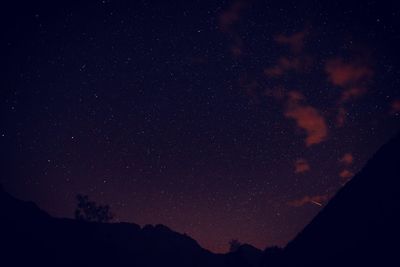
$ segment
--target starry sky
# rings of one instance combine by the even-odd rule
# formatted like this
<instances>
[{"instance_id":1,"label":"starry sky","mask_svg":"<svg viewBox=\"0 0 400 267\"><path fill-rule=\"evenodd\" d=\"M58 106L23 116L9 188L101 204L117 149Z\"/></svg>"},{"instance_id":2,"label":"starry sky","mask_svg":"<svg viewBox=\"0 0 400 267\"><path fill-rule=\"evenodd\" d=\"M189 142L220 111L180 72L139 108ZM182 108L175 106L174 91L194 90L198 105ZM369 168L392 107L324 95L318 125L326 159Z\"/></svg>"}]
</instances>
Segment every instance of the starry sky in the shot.
<instances>
[{"instance_id":1,"label":"starry sky","mask_svg":"<svg viewBox=\"0 0 400 267\"><path fill-rule=\"evenodd\" d=\"M0 182L6 190L19 198L33 201L54 216L73 217L76 193L84 193L97 202L111 205L117 221L133 222L141 225L162 223L179 232L189 234L204 247L215 252L227 252L229 240L234 238L262 249L272 245L284 246L318 213L332 196L362 167L375 151L400 129L400 31L399 27L400 9L395 2L371 1L143 1L104 1L10 1L2 6L1 25L1 117L0 132L2 171Z\"/></svg>"}]
</instances>

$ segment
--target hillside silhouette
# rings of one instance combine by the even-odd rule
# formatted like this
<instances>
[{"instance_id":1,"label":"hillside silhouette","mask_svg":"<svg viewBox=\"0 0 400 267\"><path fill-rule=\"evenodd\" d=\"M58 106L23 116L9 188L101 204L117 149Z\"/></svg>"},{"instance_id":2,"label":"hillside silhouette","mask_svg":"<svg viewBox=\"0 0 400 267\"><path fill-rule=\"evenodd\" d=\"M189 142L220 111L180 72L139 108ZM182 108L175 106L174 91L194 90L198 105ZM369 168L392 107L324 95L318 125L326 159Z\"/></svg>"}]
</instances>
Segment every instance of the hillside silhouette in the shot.
<instances>
[{"instance_id":1,"label":"hillside silhouette","mask_svg":"<svg viewBox=\"0 0 400 267\"><path fill-rule=\"evenodd\" d=\"M147 225L143 227L132 223L101 223L70 219L53 218L37 207L34 203L17 200L0 188L1 226L0 230L2 255L0 262L2 266L139 266L258 266L258 260L261 256L261 251L249 245L242 245L235 253L221 254L215 254L200 247L196 241L186 235L175 232L163 225Z\"/></svg>"},{"instance_id":2,"label":"hillside silhouette","mask_svg":"<svg viewBox=\"0 0 400 267\"><path fill-rule=\"evenodd\" d=\"M283 250L279 248L270 248L262 252L249 245L240 245L234 252L225 254L215 254L202 248L195 240L184 234L177 233L162 225L147 225L143 227L132 223L104 223L52 217L32 203L19 200L0 189L1 226L0 228L2 256L0 260L2 266L146 266L254 266L289 267L320 266L400 266L399 256L400 224L399 216L400 204L400 134L385 145L369 160L364 168L337 193L327 205Z\"/></svg>"},{"instance_id":3,"label":"hillside silhouette","mask_svg":"<svg viewBox=\"0 0 400 267\"><path fill-rule=\"evenodd\" d=\"M290 242L279 256L279 260L270 261L267 257L264 266L294 266L299 267L328 266L400 266L399 252L400 248L400 143L400 134L386 144L367 162L366 166L335 195L327 205L296 238Z\"/></svg>"}]
</instances>

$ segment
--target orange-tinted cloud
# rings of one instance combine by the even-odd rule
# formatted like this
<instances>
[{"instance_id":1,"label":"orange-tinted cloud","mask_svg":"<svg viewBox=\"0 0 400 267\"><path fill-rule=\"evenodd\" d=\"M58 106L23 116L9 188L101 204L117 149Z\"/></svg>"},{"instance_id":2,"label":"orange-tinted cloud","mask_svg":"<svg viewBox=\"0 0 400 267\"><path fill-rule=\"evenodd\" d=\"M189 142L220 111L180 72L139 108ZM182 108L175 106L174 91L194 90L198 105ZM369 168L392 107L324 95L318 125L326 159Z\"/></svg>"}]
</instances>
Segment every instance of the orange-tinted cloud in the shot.
<instances>
[{"instance_id":1,"label":"orange-tinted cloud","mask_svg":"<svg viewBox=\"0 0 400 267\"><path fill-rule=\"evenodd\" d=\"M301 57L283 57L279 58L277 62L274 66L264 69L264 74L269 77L279 77L285 74L286 72L291 71L303 71L307 69L311 64L311 58L307 56L303 56Z\"/></svg>"},{"instance_id":2,"label":"orange-tinted cloud","mask_svg":"<svg viewBox=\"0 0 400 267\"><path fill-rule=\"evenodd\" d=\"M294 166L295 168L295 173L302 173L306 172L310 170L310 166L307 160L305 159L297 159L295 162Z\"/></svg>"},{"instance_id":3,"label":"orange-tinted cloud","mask_svg":"<svg viewBox=\"0 0 400 267\"><path fill-rule=\"evenodd\" d=\"M289 71L302 71L307 69L311 65L312 61L311 57L302 53L305 38L307 33L304 29L304 31L298 32L291 35L287 35L281 34L275 36L274 39L276 43L289 46L294 55L290 57L286 56L283 56L279 58L274 66L264 69L264 74L269 77L279 77L283 75Z\"/></svg>"},{"instance_id":4,"label":"orange-tinted cloud","mask_svg":"<svg viewBox=\"0 0 400 267\"><path fill-rule=\"evenodd\" d=\"M349 100L357 98L363 95L367 92L367 89L362 87L351 87L349 88L344 90L342 93L340 102L344 103L349 101Z\"/></svg>"},{"instance_id":5,"label":"orange-tinted cloud","mask_svg":"<svg viewBox=\"0 0 400 267\"><path fill-rule=\"evenodd\" d=\"M291 201L288 202L288 205L294 207L301 207L307 204L312 204L320 206L322 206L325 201L329 200L330 196L329 194L324 194L326 195L307 196L305 196L302 198Z\"/></svg>"},{"instance_id":6,"label":"orange-tinted cloud","mask_svg":"<svg viewBox=\"0 0 400 267\"><path fill-rule=\"evenodd\" d=\"M230 50L232 55L236 58L240 57L243 53L243 42L236 34L231 41Z\"/></svg>"},{"instance_id":7,"label":"orange-tinted cloud","mask_svg":"<svg viewBox=\"0 0 400 267\"><path fill-rule=\"evenodd\" d=\"M336 58L327 61L326 63L325 70L328 75L329 80L335 85L348 88L357 85L359 85L372 77L373 73L372 69L369 66L354 62L346 62L340 58Z\"/></svg>"},{"instance_id":8,"label":"orange-tinted cloud","mask_svg":"<svg viewBox=\"0 0 400 267\"><path fill-rule=\"evenodd\" d=\"M339 99L338 106L338 112L336 118L336 126L338 127L342 127L345 123L348 113L347 109L344 106L345 103L349 102L354 99L358 98L365 94L367 91L367 89L362 87L351 87L349 88L344 88L341 94L340 101Z\"/></svg>"},{"instance_id":9,"label":"orange-tinted cloud","mask_svg":"<svg viewBox=\"0 0 400 267\"><path fill-rule=\"evenodd\" d=\"M354 159L353 155L350 153L345 153L339 160L339 162L345 165L351 165L353 163Z\"/></svg>"},{"instance_id":10,"label":"orange-tinted cloud","mask_svg":"<svg viewBox=\"0 0 400 267\"><path fill-rule=\"evenodd\" d=\"M278 44L287 45L289 46L292 51L292 52L297 53L302 51L304 46L304 42L306 35L306 31L302 31L292 34L293 35L288 35L280 34L274 37L274 39Z\"/></svg>"},{"instance_id":11,"label":"orange-tinted cloud","mask_svg":"<svg viewBox=\"0 0 400 267\"><path fill-rule=\"evenodd\" d=\"M276 65L272 67L268 68L267 67L264 71L265 75L269 77L278 77L283 75L286 71L293 70L299 70L300 68L300 62L298 58L296 58L290 59L286 57L282 57L280 58L279 58Z\"/></svg>"},{"instance_id":12,"label":"orange-tinted cloud","mask_svg":"<svg viewBox=\"0 0 400 267\"><path fill-rule=\"evenodd\" d=\"M340 177L345 178L349 178L353 176L354 175L351 171L344 169L346 170L341 171L339 175Z\"/></svg>"},{"instance_id":13,"label":"orange-tinted cloud","mask_svg":"<svg viewBox=\"0 0 400 267\"><path fill-rule=\"evenodd\" d=\"M228 32L232 31L232 26L240 20L242 11L247 7L247 2L243 0L238 0L234 2L233 3L233 4L221 13L219 17L219 29L223 32Z\"/></svg>"},{"instance_id":14,"label":"orange-tinted cloud","mask_svg":"<svg viewBox=\"0 0 400 267\"><path fill-rule=\"evenodd\" d=\"M226 9L219 15L219 29L224 33L228 35L229 39L230 45L229 49L232 55L236 58L240 57L243 53L243 42L241 38L234 28L234 25L238 23L242 16L243 11L248 7L248 1L242 0L236 0Z\"/></svg>"},{"instance_id":15,"label":"orange-tinted cloud","mask_svg":"<svg viewBox=\"0 0 400 267\"><path fill-rule=\"evenodd\" d=\"M395 114L396 114L400 113L400 99L399 99L392 101L391 106L391 111L390 113L394 115Z\"/></svg>"},{"instance_id":16,"label":"orange-tinted cloud","mask_svg":"<svg viewBox=\"0 0 400 267\"><path fill-rule=\"evenodd\" d=\"M230 51L231 49L231 52L234 57L238 57L242 55L242 49L241 45L237 44L233 44L235 45L232 45Z\"/></svg>"},{"instance_id":17,"label":"orange-tinted cloud","mask_svg":"<svg viewBox=\"0 0 400 267\"><path fill-rule=\"evenodd\" d=\"M346 61L341 58L335 58L327 61L325 65L325 70L328 76L328 80L334 85L342 88L342 90L340 98L338 102L337 127L342 127L345 123L347 112L345 108L344 109L344 104L362 96L368 91L366 86L372 77L374 73L370 66L364 63L355 60L351 61Z\"/></svg>"},{"instance_id":18,"label":"orange-tinted cloud","mask_svg":"<svg viewBox=\"0 0 400 267\"><path fill-rule=\"evenodd\" d=\"M266 89L264 93L266 97L272 97L277 100L281 101L284 100L285 96L286 93L284 88L279 86L276 87L272 89Z\"/></svg>"},{"instance_id":19,"label":"orange-tinted cloud","mask_svg":"<svg viewBox=\"0 0 400 267\"><path fill-rule=\"evenodd\" d=\"M343 185L347 183L354 175L354 173L346 169L345 169L343 170L339 173L339 176L342 178L341 181Z\"/></svg>"},{"instance_id":20,"label":"orange-tinted cloud","mask_svg":"<svg viewBox=\"0 0 400 267\"><path fill-rule=\"evenodd\" d=\"M248 77L244 74L239 77L239 85L244 91L247 96L253 103L258 103L259 101L259 85L256 80L252 79Z\"/></svg>"},{"instance_id":21,"label":"orange-tinted cloud","mask_svg":"<svg viewBox=\"0 0 400 267\"><path fill-rule=\"evenodd\" d=\"M304 97L301 93L294 91L290 91L288 94L288 100L286 109L284 115L295 120L298 127L305 130L307 136L305 142L307 146L309 146L320 143L326 139L328 134L328 129L324 118L317 109L311 106L304 104Z\"/></svg>"},{"instance_id":22,"label":"orange-tinted cloud","mask_svg":"<svg viewBox=\"0 0 400 267\"><path fill-rule=\"evenodd\" d=\"M338 127L342 127L344 124L346 119L347 113L346 109L343 107L339 107L337 116L336 117L336 124Z\"/></svg>"}]
</instances>

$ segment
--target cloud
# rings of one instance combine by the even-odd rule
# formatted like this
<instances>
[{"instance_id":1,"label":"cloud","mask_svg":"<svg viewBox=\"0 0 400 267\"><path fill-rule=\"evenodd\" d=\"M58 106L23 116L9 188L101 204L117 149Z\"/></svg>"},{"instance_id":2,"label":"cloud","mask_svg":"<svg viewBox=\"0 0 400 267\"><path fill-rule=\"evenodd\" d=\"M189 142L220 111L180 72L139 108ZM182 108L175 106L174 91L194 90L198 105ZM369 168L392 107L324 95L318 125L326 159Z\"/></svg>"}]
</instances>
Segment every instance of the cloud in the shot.
<instances>
[{"instance_id":1,"label":"cloud","mask_svg":"<svg viewBox=\"0 0 400 267\"><path fill-rule=\"evenodd\" d=\"M304 46L304 40L306 36L306 31L300 31L302 32L298 32L291 35L286 35L280 34L276 36L275 36L274 40L279 44L285 45L289 46L292 51L292 52L297 53L302 51Z\"/></svg>"},{"instance_id":2,"label":"cloud","mask_svg":"<svg viewBox=\"0 0 400 267\"><path fill-rule=\"evenodd\" d=\"M285 103L284 114L285 117L292 119L296 122L297 127L305 131L306 135L305 144L309 146L320 143L326 139L328 135L328 128L325 119L321 113L314 107L305 103L305 98L300 92L294 91L285 92L285 90L278 88L265 90L265 95L274 97L276 99ZM282 76L289 72L299 72L307 70L312 64L313 59L308 55L302 52L304 46L305 38L307 34L306 30L290 35L281 34L274 37L275 42L282 45L288 45L292 52L292 56L283 56L278 59L275 65L264 69L264 74L270 78L282 78Z\"/></svg>"},{"instance_id":3,"label":"cloud","mask_svg":"<svg viewBox=\"0 0 400 267\"><path fill-rule=\"evenodd\" d=\"M284 115L289 118L294 119L298 127L305 130L307 136L305 140L306 145L309 146L320 143L326 139L328 134L328 129L324 118L317 109L311 106L304 104L304 96L300 93L296 91L289 91L288 94L288 100L286 109Z\"/></svg>"},{"instance_id":4,"label":"cloud","mask_svg":"<svg viewBox=\"0 0 400 267\"><path fill-rule=\"evenodd\" d=\"M242 11L247 7L247 2L242 0L238 0L234 2L233 2L231 6L230 6L221 13L219 17L219 29L223 32L228 32L232 31L232 26L240 20Z\"/></svg>"},{"instance_id":5,"label":"cloud","mask_svg":"<svg viewBox=\"0 0 400 267\"><path fill-rule=\"evenodd\" d=\"M242 48L240 44L233 44L230 49L232 54L234 57L238 57L242 55L243 51L242 53Z\"/></svg>"},{"instance_id":6,"label":"cloud","mask_svg":"<svg viewBox=\"0 0 400 267\"><path fill-rule=\"evenodd\" d=\"M324 202L325 202L330 199L330 194L326 194L324 195L306 196L305 196L302 198L291 201L288 202L288 205L294 207L301 207L308 204L312 204L320 206L322 206Z\"/></svg>"},{"instance_id":7,"label":"cloud","mask_svg":"<svg viewBox=\"0 0 400 267\"><path fill-rule=\"evenodd\" d=\"M364 63L355 60L351 61L346 61L341 58L332 58L334 59L327 60L325 66L325 70L328 76L328 80L334 85L340 87L342 90L338 103L337 126L342 127L345 123L347 112L343 105L366 94L367 90L367 84L371 79L374 73L370 66Z\"/></svg>"},{"instance_id":8,"label":"cloud","mask_svg":"<svg viewBox=\"0 0 400 267\"><path fill-rule=\"evenodd\" d=\"M239 85L244 91L248 98L254 103L259 103L259 85L256 80L253 79L244 74L239 77Z\"/></svg>"},{"instance_id":9,"label":"cloud","mask_svg":"<svg viewBox=\"0 0 400 267\"><path fill-rule=\"evenodd\" d=\"M342 127L344 125L346 118L347 112L345 108L341 106L338 109L338 113L336 117L336 124L338 127Z\"/></svg>"},{"instance_id":10,"label":"cloud","mask_svg":"<svg viewBox=\"0 0 400 267\"><path fill-rule=\"evenodd\" d=\"M344 104L351 101L352 100L360 97L364 95L367 91L367 89L362 87L351 87L343 90L340 99L338 103L338 112L336 118L336 126L338 127L342 127L345 123L348 112Z\"/></svg>"},{"instance_id":11,"label":"cloud","mask_svg":"<svg viewBox=\"0 0 400 267\"><path fill-rule=\"evenodd\" d=\"M240 57L243 53L243 42L239 35L235 30L234 27L241 19L243 11L249 6L248 1L242 0L236 0L226 9L219 14L219 24L218 24L220 31L228 35L230 44L229 49L232 55L236 58Z\"/></svg>"},{"instance_id":12,"label":"cloud","mask_svg":"<svg viewBox=\"0 0 400 267\"><path fill-rule=\"evenodd\" d=\"M367 92L367 89L362 87L351 87L343 91L341 97L340 102L344 103L349 101L349 100L357 98L363 95Z\"/></svg>"},{"instance_id":13,"label":"cloud","mask_svg":"<svg viewBox=\"0 0 400 267\"><path fill-rule=\"evenodd\" d=\"M354 175L355 174L351 171L347 169L342 169L344 170L340 171L339 176L341 179L341 184L343 185L347 183ZM346 166L349 166L353 164L354 160L354 156L351 153L347 152L349 153L345 153L339 160L340 163Z\"/></svg>"},{"instance_id":14,"label":"cloud","mask_svg":"<svg viewBox=\"0 0 400 267\"><path fill-rule=\"evenodd\" d=\"M235 35L231 43L230 48L231 53L235 58L240 57L243 53L243 41L236 35Z\"/></svg>"},{"instance_id":15,"label":"cloud","mask_svg":"<svg viewBox=\"0 0 400 267\"><path fill-rule=\"evenodd\" d=\"M308 61L307 62L303 62L300 58L296 57L292 58L284 57L280 57L282 58L279 58L275 66L267 68L264 70L264 74L269 77L279 77L286 73L285 72L293 70L296 71L300 71L305 68Z\"/></svg>"},{"instance_id":16,"label":"cloud","mask_svg":"<svg viewBox=\"0 0 400 267\"><path fill-rule=\"evenodd\" d=\"M354 173L346 169L342 171L339 173L339 176L342 178L349 178L353 176L354 174Z\"/></svg>"},{"instance_id":17,"label":"cloud","mask_svg":"<svg viewBox=\"0 0 400 267\"><path fill-rule=\"evenodd\" d=\"M396 115L400 113L400 99L395 99L397 100L393 100L391 104L391 112L389 112L393 115Z\"/></svg>"},{"instance_id":18,"label":"cloud","mask_svg":"<svg viewBox=\"0 0 400 267\"><path fill-rule=\"evenodd\" d=\"M280 57L282 58L278 59L277 63L275 66L267 68L264 70L264 74L269 77L277 77L281 76L288 70L297 69L298 67L298 61L294 60L291 60L286 57Z\"/></svg>"},{"instance_id":19,"label":"cloud","mask_svg":"<svg viewBox=\"0 0 400 267\"><path fill-rule=\"evenodd\" d=\"M316 109L310 106L294 106L285 112L285 117L291 118L295 120L298 127L303 129L307 132L307 136L305 141L307 146L311 146L311 145L320 143L326 139L327 133L327 129L324 118L322 117Z\"/></svg>"},{"instance_id":20,"label":"cloud","mask_svg":"<svg viewBox=\"0 0 400 267\"><path fill-rule=\"evenodd\" d=\"M291 57L285 56L280 57L275 65L271 67L264 69L264 74L268 77L279 77L283 75L289 71L302 71L307 69L311 65L312 61L311 57L303 53L301 53L303 49L304 45L304 41L307 32L305 31L298 32L291 35L287 35L281 34L275 36L274 39L276 43L289 46L291 50L293 55Z\"/></svg>"},{"instance_id":21,"label":"cloud","mask_svg":"<svg viewBox=\"0 0 400 267\"><path fill-rule=\"evenodd\" d=\"M284 100L286 95L285 95L286 93L284 88L280 86L277 86L272 89L266 89L264 93L266 97L272 97L277 100L280 101Z\"/></svg>"},{"instance_id":22,"label":"cloud","mask_svg":"<svg viewBox=\"0 0 400 267\"><path fill-rule=\"evenodd\" d=\"M347 166L352 164L354 160L354 158L352 154L350 153L345 153L339 160L339 162L345 165L347 165Z\"/></svg>"},{"instance_id":23,"label":"cloud","mask_svg":"<svg viewBox=\"0 0 400 267\"><path fill-rule=\"evenodd\" d=\"M340 58L337 58L326 61L325 70L328 75L329 81L334 85L347 88L355 85L359 85L369 79L373 76L373 72L369 66L354 62L346 62Z\"/></svg>"},{"instance_id":24,"label":"cloud","mask_svg":"<svg viewBox=\"0 0 400 267\"><path fill-rule=\"evenodd\" d=\"M354 175L354 173L346 169L342 170L339 174L340 178L342 178L341 181L341 182L343 185L347 183Z\"/></svg>"},{"instance_id":25,"label":"cloud","mask_svg":"<svg viewBox=\"0 0 400 267\"><path fill-rule=\"evenodd\" d=\"M301 52L303 50L305 37L307 32L305 31L300 31L302 32L298 32L291 35L287 35L281 34L275 36L274 39L278 44L287 45L289 46L292 51L292 52L297 53Z\"/></svg>"},{"instance_id":26,"label":"cloud","mask_svg":"<svg viewBox=\"0 0 400 267\"><path fill-rule=\"evenodd\" d=\"M310 170L310 166L307 160L305 159L297 159L295 162L294 166L295 168L295 174L302 173L306 172Z\"/></svg>"}]
</instances>

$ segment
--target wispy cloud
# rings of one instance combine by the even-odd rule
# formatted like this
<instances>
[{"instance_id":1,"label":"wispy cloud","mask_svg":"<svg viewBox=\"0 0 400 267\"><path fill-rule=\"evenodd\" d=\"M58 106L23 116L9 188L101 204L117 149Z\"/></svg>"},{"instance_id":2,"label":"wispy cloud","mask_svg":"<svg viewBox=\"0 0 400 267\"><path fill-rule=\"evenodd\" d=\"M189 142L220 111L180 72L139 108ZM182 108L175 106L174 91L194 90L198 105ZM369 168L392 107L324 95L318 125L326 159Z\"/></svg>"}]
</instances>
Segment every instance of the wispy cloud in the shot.
<instances>
[{"instance_id":1,"label":"wispy cloud","mask_svg":"<svg viewBox=\"0 0 400 267\"><path fill-rule=\"evenodd\" d=\"M326 64L325 69L328 75L329 80L335 85L346 88L351 88L355 86L360 86L365 81L371 78L373 74L373 72L369 66L360 63L354 62L346 62L341 58L335 58L327 61Z\"/></svg>"},{"instance_id":2,"label":"wispy cloud","mask_svg":"<svg viewBox=\"0 0 400 267\"><path fill-rule=\"evenodd\" d=\"M336 124L338 127L342 127L344 125L346 118L347 114L347 110L344 107L340 106L339 105L338 112L336 118Z\"/></svg>"},{"instance_id":3,"label":"wispy cloud","mask_svg":"<svg viewBox=\"0 0 400 267\"><path fill-rule=\"evenodd\" d=\"M307 104L304 96L298 91L287 91L282 87L279 86L272 89L267 89L264 94L269 97L272 97L278 101L283 103L284 108L283 111L285 117L292 119L295 121L298 128L304 130L306 135L305 142L306 146L309 146L320 143L325 140L328 136L328 129L326 121L324 117L317 108Z\"/></svg>"},{"instance_id":4,"label":"wispy cloud","mask_svg":"<svg viewBox=\"0 0 400 267\"><path fill-rule=\"evenodd\" d=\"M326 194L322 195L308 196L301 197L303 198L293 200L288 202L288 205L294 207L301 207L306 205L309 204L320 206L324 206L322 205L330 198L330 194Z\"/></svg>"},{"instance_id":5,"label":"wispy cloud","mask_svg":"<svg viewBox=\"0 0 400 267\"><path fill-rule=\"evenodd\" d=\"M296 91L290 91L288 94L288 99L286 109L284 115L289 118L294 119L298 127L306 131L306 138L305 140L306 146L309 146L320 143L326 139L328 134L328 128L326 122L324 118L317 109L311 106L304 103L304 96L300 93Z\"/></svg>"},{"instance_id":6,"label":"wispy cloud","mask_svg":"<svg viewBox=\"0 0 400 267\"><path fill-rule=\"evenodd\" d=\"M239 23L242 17L243 11L249 6L249 2L244 0L235 0L231 5L221 12L218 19L219 24L218 24L220 31L226 34L229 38L230 43L229 47L231 54L235 57L240 57L243 53L243 42L239 35L235 29L235 25Z\"/></svg>"},{"instance_id":7,"label":"wispy cloud","mask_svg":"<svg viewBox=\"0 0 400 267\"><path fill-rule=\"evenodd\" d=\"M346 169L342 170L339 174L340 179L341 177L341 181L342 185L346 184L354 175L354 173L352 171Z\"/></svg>"},{"instance_id":8,"label":"wispy cloud","mask_svg":"<svg viewBox=\"0 0 400 267\"><path fill-rule=\"evenodd\" d=\"M259 85L256 80L250 78L246 75L244 74L239 77L239 86L243 89L245 93L253 103L259 103Z\"/></svg>"},{"instance_id":9,"label":"wispy cloud","mask_svg":"<svg viewBox=\"0 0 400 267\"><path fill-rule=\"evenodd\" d=\"M297 72L306 70L310 66L312 62L311 57L307 55L303 52L303 48L305 43L305 39L307 31L306 30L298 32L291 35L280 34L275 36L274 40L277 44L289 46L291 52L291 56L283 56L278 59L275 65L264 69L264 74L268 77L274 77L276 78L281 76L288 72L293 71Z\"/></svg>"},{"instance_id":10,"label":"wispy cloud","mask_svg":"<svg viewBox=\"0 0 400 267\"><path fill-rule=\"evenodd\" d=\"M295 172L297 174L306 172L310 170L310 166L307 160L305 159L297 159L294 164Z\"/></svg>"},{"instance_id":11,"label":"wispy cloud","mask_svg":"<svg viewBox=\"0 0 400 267\"><path fill-rule=\"evenodd\" d=\"M286 56L278 59L276 64L274 66L270 67L264 69L264 74L268 77L274 77L276 78L281 76L290 71L294 71L299 72L306 70L311 64L311 58L306 56L298 57L286 57Z\"/></svg>"},{"instance_id":12,"label":"wispy cloud","mask_svg":"<svg viewBox=\"0 0 400 267\"><path fill-rule=\"evenodd\" d=\"M358 98L364 95L367 91L368 90L364 87L350 87L342 92L341 99L339 100L343 103L347 102L353 99Z\"/></svg>"},{"instance_id":13,"label":"wispy cloud","mask_svg":"<svg viewBox=\"0 0 400 267\"><path fill-rule=\"evenodd\" d=\"M341 179L341 181L340 181L342 185L346 184L354 175L354 174L351 170L347 169L352 165L354 161L354 157L352 153L348 152L347 152L340 158L339 159L339 163L340 163L346 167L343 170L339 172L339 176Z\"/></svg>"},{"instance_id":14,"label":"wispy cloud","mask_svg":"<svg viewBox=\"0 0 400 267\"><path fill-rule=\"evenodd\" d=\"M347 108L345 108L345 104L366 94L368 81L370 81L374 74L373 70L368 64L355 60L348 60L346 61L342 58L338 57L326 61L325 70L328 76L328 80L335 86L341 88L341 94L338 102L337 125L338 127L342 127L345 123L347 112Z\"/></svg>"},{"instance_id":15,"label":"wispy cloud","mask_svg":"<svg viewBox=\"0 0 400 267\"><path fill-rule=\"evenodd\" d=\"M354 160L354 155L353 157L352 153L345 153L339 160L339 162L345 165L347 165L347 166L352 164Z\"/></svg>"},{"instance_id":16,"label":"wispy cloud","mask_svg":"<svg viewBox=\"0 0 400 267\"><path fill-rule=\"evenodd\" d=\"M328 128L325 119L318 109L310 105L306 104L305 98L299 91L291 91L287 92L279 88L278 90L274 89L265 91L267 96L271 96L280 101L284 101L284 116L288 118L293 119L296 123L297 127L305 131L306 135L305 144L309 146L320 143L326 139L328 134ZM303 52L303 49L307 32L306 30L289 35L281 34L274 36L274 41L280 45L286 45L290 47L291 52L289 56L281 56L273 66L264 69L264 74L270 78L279 78L282 80L283 75L290 72L301 72L308 69L312 63L312 58Z\"/></svg>"},{"instance_id":17,"label":"wispy cloud","mask_svg":"<svg viewBox=\"0 0 400 267\"><path fill-rule=\"evenodd\" d=\"M237 23L240 20L242 12L248 5L247 1L242 0L238 0L233 2L230 6L221 13L219 17L219 29L223 32L230 32L233 30L232 28L236 22Z\"/></svg>"},{"instance_id":18,"label":"wispy cloud","mask_svg":"<svg viewBox=\"0 0 400 267\"><path fill-rule=\"evenodd\" d=\"M307 32L306 30L298 32L290 35L280 34L275 36L274 39L278 44L287 45L289 46L292 52L297 53L301 52L302 51L304 46L304 42Z\"/></svg>"},{"instance_id":19,"label":"wispy cloud","mask_svg":"<svg viewBox=\"0 0 400 267\"><path fill-rule=\"evenodd\" d=\"M391 109L390 113L393 115L396 115L400 113L400 99L395 99L397 100L393 100L391 103Z\"/></svg>"}]
</instances>

